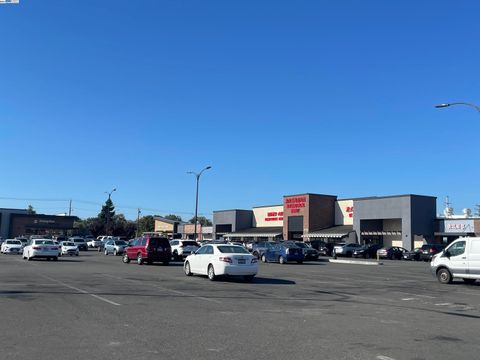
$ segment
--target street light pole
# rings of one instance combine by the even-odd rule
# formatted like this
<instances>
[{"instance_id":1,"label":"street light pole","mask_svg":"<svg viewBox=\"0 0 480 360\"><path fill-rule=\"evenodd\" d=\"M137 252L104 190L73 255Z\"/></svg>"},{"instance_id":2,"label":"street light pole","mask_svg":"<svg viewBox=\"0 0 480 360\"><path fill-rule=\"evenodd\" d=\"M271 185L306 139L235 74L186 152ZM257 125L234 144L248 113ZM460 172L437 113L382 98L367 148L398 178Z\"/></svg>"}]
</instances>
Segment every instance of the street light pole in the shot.
<instances>
[{"instance_id":1,"label":"street light pole","mask_svg":"<svg viewBox=\"0 0 480 360\"><path fill-rule=\"evenodd\" d=\"M196 200L195 207L194 226L194 241L198 240L197 239L197 224L198 206L198 202L199 184L199 180L202 173L206 170L212 169L211 168L211 166L207 166L198 173L192 172L193 171L186 172L189 174L193 174L196 178Z\"/></svg>"},{"instance_id":2,"label":"street light pole","mask_svg":"<svg viewBox=\"0 0 480 360\"><path fill-rule=\"evenodd\" d=\"M435 108L444 108L449 107L455 105L463 105L471 107L475 109L479 112L480 112L480 106L478 106L474 104L466 102L456 102L452 103L444 103L435 105Z\"/></svg>"},{"instance_id":3,"label":"street light pole","mask_svg":"<svg viewBox=\"0 0 480 360\"><path fill-rule=\"evenodd\" d=\"M107 214L106 231L106 235L109 235L109 229L110 213L110 209L107 209ZM111 192L105 191L106 194L108 194L108 201L110 204L111 198L112 193L116 191L116 188L114 188Z\"/></svg>"}]
</instances>

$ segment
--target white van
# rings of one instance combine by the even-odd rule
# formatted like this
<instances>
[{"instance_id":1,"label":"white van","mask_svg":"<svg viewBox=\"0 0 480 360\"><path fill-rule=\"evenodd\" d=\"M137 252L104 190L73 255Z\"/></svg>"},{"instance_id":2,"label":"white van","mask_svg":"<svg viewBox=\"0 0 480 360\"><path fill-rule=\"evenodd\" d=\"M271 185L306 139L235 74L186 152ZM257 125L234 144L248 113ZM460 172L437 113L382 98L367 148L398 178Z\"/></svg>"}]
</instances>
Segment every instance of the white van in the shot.
<instances>
[{"instance_id":1,"label":"white van","mask_svg":"<svg viewBox=\"0 0 480 360\"><path fill-rule=\"evenodd\" d=\"M453 278L461 278L467 283L473 283L478 279L480 279L480 237L466 237L464 238L459 238L453 242L441 252L437 254L432 258L431 265L432 272L437 278L440 283L446 284L451 283Z\"/></svg>"}]
</instances>

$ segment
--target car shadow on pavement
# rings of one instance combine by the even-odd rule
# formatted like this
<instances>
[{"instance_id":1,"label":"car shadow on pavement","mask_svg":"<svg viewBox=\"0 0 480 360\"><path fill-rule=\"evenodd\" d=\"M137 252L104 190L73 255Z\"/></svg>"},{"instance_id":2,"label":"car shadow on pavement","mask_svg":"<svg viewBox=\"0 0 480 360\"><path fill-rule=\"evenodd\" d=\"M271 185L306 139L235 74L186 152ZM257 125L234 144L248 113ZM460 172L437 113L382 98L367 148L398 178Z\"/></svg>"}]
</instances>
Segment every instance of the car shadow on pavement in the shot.
<instances>
[{"instance_id":1,"label":"car shadow on pavement","mask_svg":"<svg viewBox=\"0 0 480 360\"><path fill-rule=\"evenodd\" d=\"M274 278L270 278L260 277L256 276L250 283L252 284L265 285L293 285L297 282L290 280ZM241 283L245 283L245 280L241 277L224 277L220 280L226 282Z\"/></svg>"}]
</instances>

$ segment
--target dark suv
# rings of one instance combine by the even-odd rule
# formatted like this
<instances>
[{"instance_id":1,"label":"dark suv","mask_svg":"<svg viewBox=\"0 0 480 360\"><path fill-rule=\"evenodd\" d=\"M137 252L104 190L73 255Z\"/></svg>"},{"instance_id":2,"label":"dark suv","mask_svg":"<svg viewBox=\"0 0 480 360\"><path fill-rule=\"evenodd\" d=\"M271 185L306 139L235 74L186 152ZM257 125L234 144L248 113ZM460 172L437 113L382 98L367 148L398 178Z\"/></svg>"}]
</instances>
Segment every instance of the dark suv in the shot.
<instances>
[{"instance_id":1,"label":"dark suv","mask_svg":"<svg viewBox=\"0 0 480 360\"><path fill-rule=\"evenodd\" d=\"M445 247L445 245L441 244L426 244L421 247L421 251L419 252L420 256L420 259L426 262L431 260L434 255L442 251Z\"/></svg>"},{"instance_id":2,"label":"dark suv","mask_svg":"<svg viewBox=\"0 0 480 360\"><path fill-rule=\"evenodd\" d=\"M132 260L136 260L137 264L141 265L146 262L148 264L155 262L161 262L165 265L168 265L172 256L171 247L168 238L164 237L156 237L144 236L130 241L130 245L124 250L123 261L124 263L128 263Z\"/></svg>"}]
</instances>

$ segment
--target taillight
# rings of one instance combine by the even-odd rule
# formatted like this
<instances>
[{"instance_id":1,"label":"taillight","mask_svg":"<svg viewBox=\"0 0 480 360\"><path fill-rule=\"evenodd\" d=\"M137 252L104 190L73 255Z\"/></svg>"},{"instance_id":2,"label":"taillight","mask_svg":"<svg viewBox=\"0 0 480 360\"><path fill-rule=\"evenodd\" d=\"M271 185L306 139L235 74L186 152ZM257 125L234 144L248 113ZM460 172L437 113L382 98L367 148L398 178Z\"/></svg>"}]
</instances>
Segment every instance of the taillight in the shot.
<instances>
[{"instance_id":1,"label":"taillight","mask_svg":"<svg viewBox=\"0 0 480 360\"><path fill-rule=\"evenodd\" d=\"M232 259L229 257L219 257L219 261L230 263L232 263Z\"/></svg>"},{"instance_id":2,"label":"taillight","mask_svg":"<svg viewBox=\"0 0 480 360\"><path fill-rule=\"evenodd\" d=\"M258 259L257 258L253 258L251 261L252 265L253 263L257 263L258 261Z\"/></svg>"},{"instance_id":3,"label":"taillight","mask_svg":"<svg viewBox=\"0 0 480 360\"><path fill-rule=\"evenodd\" d=\"M428 251L431 253L435 252L434 251L434 249L432 248Z\"/></svg>"}]
</instances>

